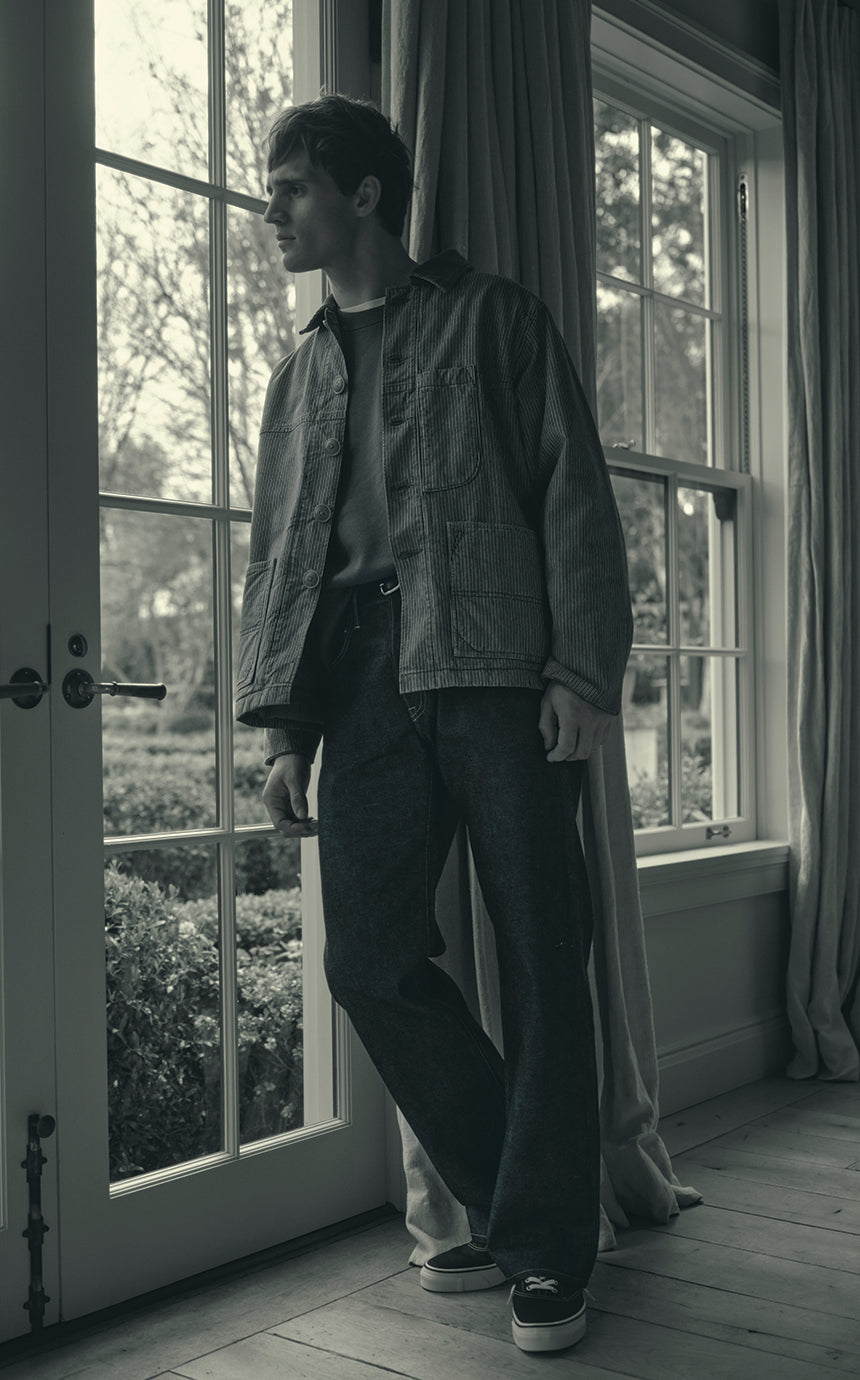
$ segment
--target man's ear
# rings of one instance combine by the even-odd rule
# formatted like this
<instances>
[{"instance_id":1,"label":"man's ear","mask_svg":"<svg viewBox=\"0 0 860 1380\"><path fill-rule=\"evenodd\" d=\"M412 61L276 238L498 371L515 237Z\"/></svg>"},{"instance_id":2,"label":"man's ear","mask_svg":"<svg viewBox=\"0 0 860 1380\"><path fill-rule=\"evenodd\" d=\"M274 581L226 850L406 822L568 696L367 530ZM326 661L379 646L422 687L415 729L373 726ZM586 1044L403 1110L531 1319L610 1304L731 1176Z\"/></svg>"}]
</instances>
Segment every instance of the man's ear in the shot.
<instances>
[{"instance_id":1,"label":"man's ear","mask_svg":"<svg viewBox=\"0 0 860 1380\"><path fill-rule=\"evenodd\" d=\"M359 214L365 216L372 214L378 206L382 191L380 179L373 175L368 175L362 179L353 196L354 204Z\"/></svg>"}]
</instances>

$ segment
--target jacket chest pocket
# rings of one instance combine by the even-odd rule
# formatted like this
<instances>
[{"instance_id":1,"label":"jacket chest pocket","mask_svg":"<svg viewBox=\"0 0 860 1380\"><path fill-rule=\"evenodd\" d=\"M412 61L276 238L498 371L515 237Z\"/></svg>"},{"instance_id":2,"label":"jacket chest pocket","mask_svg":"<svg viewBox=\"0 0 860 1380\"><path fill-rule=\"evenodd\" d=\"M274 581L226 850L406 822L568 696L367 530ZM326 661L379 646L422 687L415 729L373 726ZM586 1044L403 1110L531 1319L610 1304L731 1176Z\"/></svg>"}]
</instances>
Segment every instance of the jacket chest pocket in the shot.
<instances>
[{"instance_id":1,"label":"jacket chest pocket","mask_svg":"<svg viewBox=\"0 0 860 1380\"><path fill-rule=\"evenodd\" d=\"M454 488L467 484L477 475L481 465L481 435L480 402L475 366L458 366L419 372L416 377L416 405L421 461L422 485L425 493Z\"/></svg>"}]
</instances>

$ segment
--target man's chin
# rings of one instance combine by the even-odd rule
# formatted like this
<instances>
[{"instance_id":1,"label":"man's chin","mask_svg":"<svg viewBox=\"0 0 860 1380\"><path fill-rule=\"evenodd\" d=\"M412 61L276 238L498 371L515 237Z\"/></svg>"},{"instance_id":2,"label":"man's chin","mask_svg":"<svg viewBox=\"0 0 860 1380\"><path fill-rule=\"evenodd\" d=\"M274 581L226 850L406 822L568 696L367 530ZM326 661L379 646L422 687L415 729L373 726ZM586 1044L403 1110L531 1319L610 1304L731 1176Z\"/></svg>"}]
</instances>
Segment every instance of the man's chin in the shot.
<instances>
[{"instance_id":1,"label":"man's chin","mask_svg":"<svg viewBox=\"0 0 860 1380\"><path fill-rule=\"evenodd\" d=\"M289 273L294 274L316 270L322 267L311 259L307 259L298 254L294 255L287 252L282 254L282 267Z\"/></svg>"}]
</instances>

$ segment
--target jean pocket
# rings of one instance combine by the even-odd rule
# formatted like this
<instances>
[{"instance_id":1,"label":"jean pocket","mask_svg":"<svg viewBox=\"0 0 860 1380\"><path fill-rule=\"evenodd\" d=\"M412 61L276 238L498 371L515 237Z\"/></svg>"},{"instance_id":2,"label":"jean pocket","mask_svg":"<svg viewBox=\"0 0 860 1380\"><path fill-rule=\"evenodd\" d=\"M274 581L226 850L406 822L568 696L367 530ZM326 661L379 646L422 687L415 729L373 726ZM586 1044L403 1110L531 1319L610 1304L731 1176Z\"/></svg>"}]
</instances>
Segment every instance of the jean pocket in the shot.
<instances>
[{"instance_id":1,"label":"jean pocket","mask_svg":"<svg viewBox=\"0 0 860 1380\"><path fill-rule=\"evenodd\" d=\"M327 651L323 653L323 665L326 670L331 671L340 665L348 654L352 640L354 629L352 625L346 625L340 629L333 635Z\"/></svg>"},{"instance_id":2,"label":"jean pocket","mask_svg":"<svg viewBox=\"0 0 860 1380\"><path fill-rule=\"evenodd\" d=\"M481 468L481 440L480 397L476 370L472 365L419 372L416 380L417 416L423 490L429 492L459 487L472 481Z\"/></svg>"},{"instance_id":3,"label":"jean pocket","mask_svg":"<svg viewBox=\"0 0 860 1380\"><path fill-rule=\"evenodd\" d=\"M251 562L248 567L246 573L242 607L240 645L236 681L237 687L252 683L255 679L263 630L266 619L277 560L272 559L268 561Z\"/></svg>"}]
</instances>

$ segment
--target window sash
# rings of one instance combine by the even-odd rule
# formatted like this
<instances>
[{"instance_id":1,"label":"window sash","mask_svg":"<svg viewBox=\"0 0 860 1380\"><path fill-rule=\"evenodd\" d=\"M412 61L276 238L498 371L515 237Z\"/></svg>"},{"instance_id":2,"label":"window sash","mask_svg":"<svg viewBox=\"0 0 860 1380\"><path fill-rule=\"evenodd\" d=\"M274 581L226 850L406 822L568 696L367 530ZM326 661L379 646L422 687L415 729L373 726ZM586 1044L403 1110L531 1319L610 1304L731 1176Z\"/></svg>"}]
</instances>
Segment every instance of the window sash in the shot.
<instances>
[{"instance_id":1,"label":"window sash","mask_svg":"<svg viewBox=\"0 0 860 1380\"><path fill-rule=\"evenodd\" d=\"M747 841L755 837L755 800L753 722L754 671L752 577L752 481L750 475L623 450L606 449L605 456L610 472L661 480L666 486L666 581L667 635L665 642L633 644L632 652L667 658L668 671L670 824L636 830L637 853L646 854L705 846L712 842ZM720 577L715 562L708 567L712 599L733 598L735 605L735 644L702 645L682 640L680 619L681 597L678 555L678 490L687 486L734 494L735 556L734 569ZM681 776L682 746L681 664L684 657L716 658L737 665L736 707L717 725L718 703L712 707L712 742L722 745L723 759L712 777L715 792L721 780L728 782L738 801L737 814L697 824L682 824ZM722 590L713 588L719 577ZM719 620L712 617L712 628Z\"/></svg>"},{"instance_id":2,"label":"window sash","mask_svg":"<svg viewBox=\"0 0 860 1380\"><path fill-rule=\"evenodd\" d=\"M732 139L681 112L671 102L642 93L597 70L594 79L594 96L637 120L639 135L639 190L640 282L636 283L599 271L597 281L613 291L627 293L641 301L642 450L619 441L604 447L609 470L662 480L667 487L666 568L667 641L659 644L634 644L632 652L667 657L668 676L670 825L635 830L636 850L643 855L752 839L756 834L753 718L754 700L752 487L743 469L743 429L737 413L742 390L734 338L736 279L733 218L736 160ZM688 646L681 640L678 550L678 488L686 486L735 492L735 568L728 588L711 589L711 599L735 597L736 646ZM654 288L651 213L651 128L655 126L708 154L704 202L705 295L701 303L673 297ZM657 454L657 362L655 317L661 306L680 308L706 323L705 375L708 464ZM714 752L723 751L723 761L713 760L713 811L720 814L719 781L737 795L738 815L701 824L682 824L682 754L681 681L682 657L718 658L737 667L736 703L727 710L716 694L711 707L711 740ZM719 579L718 563L709 562L709 581Z\"/></svg>"}]
</instances>

